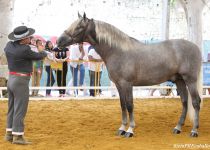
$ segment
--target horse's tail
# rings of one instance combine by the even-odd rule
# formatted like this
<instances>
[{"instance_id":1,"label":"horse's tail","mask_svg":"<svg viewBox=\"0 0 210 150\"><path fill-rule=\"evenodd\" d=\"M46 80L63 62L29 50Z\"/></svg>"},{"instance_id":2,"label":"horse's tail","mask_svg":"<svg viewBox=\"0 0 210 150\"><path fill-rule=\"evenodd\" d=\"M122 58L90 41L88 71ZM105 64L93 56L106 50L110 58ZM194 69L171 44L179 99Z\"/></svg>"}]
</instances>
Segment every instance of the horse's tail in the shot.
<instances>
[{"instance_id":1,"label":"horse's tail","mask_svg":"<svg viewBox=\"0 0 210 150\"><path fill-rule=\"evenodd\" d=\"M197 88L198 92L201 99L200 108L202 108L203 102L203 95L202 97L203 93L202 95L203 91L203 83L202 78L203 80L202 73L202 66L198 75L197 86ZM195 113L194 108L192 104L192 100L191 96L189 92L189 89L188 91L188 115L191 121L195 120L194 119Z\"/></svg>"}]
</instances>

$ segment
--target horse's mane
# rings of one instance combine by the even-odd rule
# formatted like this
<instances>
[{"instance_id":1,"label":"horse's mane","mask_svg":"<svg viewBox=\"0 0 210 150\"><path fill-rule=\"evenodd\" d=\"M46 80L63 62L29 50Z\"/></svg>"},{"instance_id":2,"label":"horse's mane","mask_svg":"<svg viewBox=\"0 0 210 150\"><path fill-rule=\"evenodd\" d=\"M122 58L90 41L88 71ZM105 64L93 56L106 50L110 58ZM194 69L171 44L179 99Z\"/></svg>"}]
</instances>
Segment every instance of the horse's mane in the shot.
<instances>
[{"instance_id":1,"label":"horse's mane","mask_svg":"<svg viewBox=\"0 0 210 150\"><path fill-rule=\"evenodd\" d=\"M93 21L95 22L96 38L97 38L99 42L103 42L107 43L110 47L116 47L121 49L124 50L136 49L139 45L140 44L144 44L129 36L121 31L115 27L107 23L101 21L95 20Z\"/></svg>"},{"instance_id":2,"label":"horse's mane","mask_svg":"<svg viewBox=\"0 0 210 150\"><path fill-rule=\"evenodd\" d=\"M79 20L74 21L68 29L67 28L68 33L73 33L73 32L77 26L78 24L81 20L82 19L77 19Z\"/></svg>"}]
</instances>

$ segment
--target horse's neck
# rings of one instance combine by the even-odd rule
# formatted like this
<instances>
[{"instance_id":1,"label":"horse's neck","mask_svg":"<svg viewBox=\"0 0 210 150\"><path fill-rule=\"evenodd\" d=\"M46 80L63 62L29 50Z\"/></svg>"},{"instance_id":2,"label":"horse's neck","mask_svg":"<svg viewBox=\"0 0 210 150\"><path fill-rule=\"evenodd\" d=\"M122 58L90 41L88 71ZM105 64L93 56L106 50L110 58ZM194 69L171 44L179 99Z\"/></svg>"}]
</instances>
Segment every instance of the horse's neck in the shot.
<instances>
[{"instance_id":1,"label":"horse's neck","mask_svg":"<svg viewBox=\"0 0 210 150\"><path fill-rule=\"evenodd\" d=\"M106 62L109 57L115 53L115 51L112 51L110 47L105 44L99 43L101 44L96 44L95 46L96 52L100 55L104 62Z\"/></svg>"},{"instance_id":2,"label":"horse's neck","mask_svg":"<svg viewBox=\"0 0 210 150\"><path fill-rule=\"evenodd\" d=\"M128 36L128 35L124 33L115 27L107 23L99 21L95 21L95 24L96 38L99 45L107 45L107 47L114 48L118 49L119 50L125 51L134 49L139 46L144 45L144 44L133 38Z\"/></svg>"}]
</instances>

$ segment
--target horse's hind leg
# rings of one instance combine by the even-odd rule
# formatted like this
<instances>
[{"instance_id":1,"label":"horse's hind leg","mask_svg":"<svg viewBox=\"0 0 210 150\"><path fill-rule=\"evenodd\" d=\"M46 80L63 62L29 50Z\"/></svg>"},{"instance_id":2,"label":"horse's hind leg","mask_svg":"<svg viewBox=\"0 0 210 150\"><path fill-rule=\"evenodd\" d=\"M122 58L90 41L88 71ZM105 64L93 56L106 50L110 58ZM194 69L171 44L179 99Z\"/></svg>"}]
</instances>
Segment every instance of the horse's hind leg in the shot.
<instances>
[{"instance_id":1,"label":"horse's hind leg","mask_svg":"<svg viewBox=\"0 0 210 150\"><path fill-rule=\"evenodd\" d=\"M187 112L187 106L188 94L187 90L186 85L183 79L179 79L175 81L177 88L177 90L180 95L182 103L183 108L182 109L182 113L180 117L179 121L177 125L174 129L173 132L174 134L178 134L181 133L181 128L184 124L186 118Z\"/></svg>"},{"instance_id":2,"label":"horse's hind leg","mask_svg":"<svg viewBox=\"0 0 210 150\"><path fill-rule=\"evenodd\" d=\"M199 117L200 105L201 99L198 92L197 86L197 82L189 82L187 83L186 83L188 87L188 89L190 93L192 100L192 104L195 111L193 123L193 128L190 135L192 137L197 137L198 135L199 121Z\"/></svg>"}]
</instances>

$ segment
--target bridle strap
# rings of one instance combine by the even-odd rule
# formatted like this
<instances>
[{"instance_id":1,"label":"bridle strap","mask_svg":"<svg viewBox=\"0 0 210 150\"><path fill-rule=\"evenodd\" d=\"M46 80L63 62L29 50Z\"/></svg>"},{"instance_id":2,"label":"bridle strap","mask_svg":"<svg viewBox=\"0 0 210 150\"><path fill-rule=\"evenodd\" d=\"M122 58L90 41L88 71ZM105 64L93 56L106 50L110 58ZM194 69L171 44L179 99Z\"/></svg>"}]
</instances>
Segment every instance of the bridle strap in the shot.
<instances>
[{"instance_id":1,"label":"bridle strap","mask_svg":"<svg viewBox=\"0 0 210 150\"><path fill-rule=\"evenodd\" d=\"M72 40L74 42L75 42L73 37L69 32L68 34L67 30L65 30L64 33L69 36Z\"/></svg>"},{"instance_id":2,"label":"bridle strap","mask_svg":"<svg viewBox=\"0 0 210 150\"><path fill-rule=\"evenodd\" d=\"M64 32L64 33L70 37L74 43L78 43L74 40L73 34L72 36L69 32L68 33L66 29ZM89 25L89 19L88 22L84 29L84 33ZM83 39L84 41L84 37L83 35ZM78 35L78 34L77 33L77 35Z\"/></svg>"}]
</instances>

